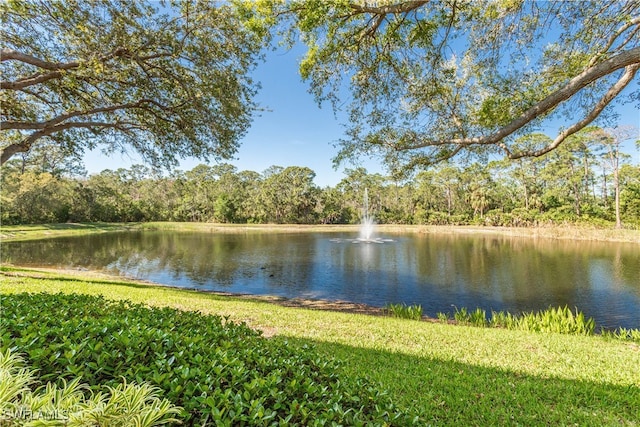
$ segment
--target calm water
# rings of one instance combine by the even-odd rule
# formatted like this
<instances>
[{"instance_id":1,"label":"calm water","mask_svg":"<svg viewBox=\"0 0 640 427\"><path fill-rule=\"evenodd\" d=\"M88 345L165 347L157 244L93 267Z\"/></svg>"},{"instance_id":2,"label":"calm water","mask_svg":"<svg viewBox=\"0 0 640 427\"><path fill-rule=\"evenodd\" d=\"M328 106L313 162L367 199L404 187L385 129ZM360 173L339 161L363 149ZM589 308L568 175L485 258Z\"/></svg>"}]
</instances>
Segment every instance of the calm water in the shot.
<instances>
[{"instance_id":1,"label":"calm water","mask_svg":"<svg viewBox=\"0 0 640 427\"><path fill-rule=\"evenodd\" d=\"M514 313L556 306L576 307L605 327L640 327L640 246L635 244L538 240L491 236L392 234L381 236L395 240L380 244L353 243L343 240L357 236L339 233L261 234L225 234L166 232L126 232L25 242L3 243L1 260L18 265L49 266L102 270L171 285L205 290L351 301L380 306L391 303L421 304L426 314L433 316L438 312L454 313L455 307L482 308L488 310L506 310Z\"/></svg>"}]
</instances>

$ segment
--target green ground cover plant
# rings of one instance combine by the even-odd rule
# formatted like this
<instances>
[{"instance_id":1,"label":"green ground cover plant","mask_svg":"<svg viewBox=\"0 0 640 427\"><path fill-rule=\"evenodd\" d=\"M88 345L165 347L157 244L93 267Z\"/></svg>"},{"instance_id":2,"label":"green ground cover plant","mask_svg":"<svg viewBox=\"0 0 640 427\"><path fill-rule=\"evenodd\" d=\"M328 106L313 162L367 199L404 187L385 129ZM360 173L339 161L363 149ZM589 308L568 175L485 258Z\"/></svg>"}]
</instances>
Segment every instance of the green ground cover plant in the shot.
<instances>
[{"instance_id":1,"label":"green ground cover plant","mask_svg":"<svg viewBox=\"0 0 640 427\"><path fill-rule=\"evenodd\" d=\"M24 353L44 381L62 381L80 377L95 391L104 384L113 386L123 378L129 381L148 382L162 390L163 396L184 409L180 416L185 425L268 425L275 423L298 425L326 425L335 422L358 426L363 423L410 425L413 419L396 408L389 396L360 377L340 378L339 364L331 358L323 357L308 345L293 345L284 340L266 340L259 332L221 317L168 308L152 308L126 301L110 301L99 296L42 293L5 295L2 299L3 316L0 320L0 346Z\"/></svg>"},{"instance_id":2,"label":"green ground cover plant","mask_svg":"<svg viewBox=\"0 0 640 427\"><path fill-rule=\"evenodd\" d=\"M447 323L419 322L403 319L284 307L264 300L216 295L119 280L91 279L84 273L75 275L5 268L0 278L0 296L28 291L56 293L102 295L112 300L127 300L157 307L171 307L218 315L262 331L275 343L311 348L324 359L335 358L341 361L340 375L347 383L366 375L377 390L385 390L401 412L419 415L422 425L565 425L612 426L640 424L640 414L637 410L640 398L640 349L637 343L602 335L587 336L453 325Z\"/></svg>"}]
</instances>

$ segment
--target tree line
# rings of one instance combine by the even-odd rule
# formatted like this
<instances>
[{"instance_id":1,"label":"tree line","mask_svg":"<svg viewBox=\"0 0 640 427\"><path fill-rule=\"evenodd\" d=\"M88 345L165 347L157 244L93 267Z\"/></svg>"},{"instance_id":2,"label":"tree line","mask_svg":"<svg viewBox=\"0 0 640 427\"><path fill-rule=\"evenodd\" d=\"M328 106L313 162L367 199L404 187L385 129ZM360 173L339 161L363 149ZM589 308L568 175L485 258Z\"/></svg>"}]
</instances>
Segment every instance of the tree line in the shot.
<instances>
[{"instance_id":1,"label":"tree line","mask_svg":"<svg viewBox=\"0 0 640 427\"><path fill-rule=\"evenodd\" d=\"M465 164L446 162L409 176L389 176L369 173L363 168L346 169L344 178L337 185L321 188L314 183L315 172L307 167L292 166L288 167L272 166L263 172L241 171L231 164L199 165L188 171L175 170L168 174L141 164L87 176L78 157L61 151L56 144L44 146L10 161L2 168L2 224L17 224L59 222L119 222L170 221L244 223L351 224L361 221L364 191L368 189L370 210L378 223L459 225L528 226L561 222L623 225L636 228L640 225L640 165L620 150L620 138L602 138L592 132L579 134L545 157L511 160L498 160ZM523 138L522 145L530 139L548 138L544 135L534 134Z\"/></svg>"}]
</instances>

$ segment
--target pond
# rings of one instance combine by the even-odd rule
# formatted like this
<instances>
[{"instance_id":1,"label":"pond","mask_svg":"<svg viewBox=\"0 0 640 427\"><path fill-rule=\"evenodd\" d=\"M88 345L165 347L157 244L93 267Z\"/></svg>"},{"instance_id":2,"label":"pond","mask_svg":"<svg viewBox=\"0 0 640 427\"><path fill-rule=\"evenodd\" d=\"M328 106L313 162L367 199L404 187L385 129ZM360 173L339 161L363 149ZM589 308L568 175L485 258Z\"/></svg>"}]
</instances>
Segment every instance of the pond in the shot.
<instances>
[{"instance_id":1,"label":"pond","mask_svg":"<svg viewBox=\"0 0 640 427\"><path fill-rule=\"evenodd\" d=\"M169 285L203 290L357 302L381 307L389 303L421 304L426 314L435 317L438 312L453 313L456 308L503 310L515 313L565 305L582 311L600 326L640 328L640 251L637 244L532 239L485 235L424 234L390 234L376 243L353 242L353 235L345 233L215 233L146 231L142 232L121 232L33 241L2 243L2 261L19 265L101 270Z\"/></svg>"}]
</instances>

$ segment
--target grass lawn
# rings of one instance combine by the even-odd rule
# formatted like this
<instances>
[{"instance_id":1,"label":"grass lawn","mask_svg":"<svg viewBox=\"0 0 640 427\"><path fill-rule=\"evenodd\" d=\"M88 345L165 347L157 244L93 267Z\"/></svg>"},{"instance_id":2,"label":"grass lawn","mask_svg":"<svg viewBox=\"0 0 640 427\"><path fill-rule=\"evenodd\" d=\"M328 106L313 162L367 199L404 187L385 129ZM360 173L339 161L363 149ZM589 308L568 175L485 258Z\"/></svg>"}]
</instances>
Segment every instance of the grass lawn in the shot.
<instances>
[{"instance_id":1,"label":"grass lawn","mask_svg":"<svg viewBox=\"0 0 640 427\"><path fill-rule=\"evenodd\" d=\"M216 295L93 276L4 268L0 277L0 293L35 292L51 292L99 294L111 299L125 299L153 306L167 306L226 316L260 330L273 339L312 344L322 352L343 361L345 374L366 374L388 391L399 405L416 411L431 425L640 425L640 347L637 343L615 340L597 336L575 336L470 327L365 315L285 307L260 300Z\"/></svg>"}]
</instances>

